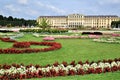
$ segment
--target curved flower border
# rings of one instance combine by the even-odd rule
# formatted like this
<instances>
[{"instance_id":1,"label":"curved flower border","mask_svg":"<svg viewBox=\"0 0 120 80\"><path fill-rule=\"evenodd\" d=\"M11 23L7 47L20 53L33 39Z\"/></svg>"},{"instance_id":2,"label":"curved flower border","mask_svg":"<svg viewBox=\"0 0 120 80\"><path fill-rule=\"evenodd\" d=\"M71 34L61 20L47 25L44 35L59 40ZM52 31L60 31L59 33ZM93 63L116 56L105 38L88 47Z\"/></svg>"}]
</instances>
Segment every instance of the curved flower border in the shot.
<instances>
[{"instance_id":1,"label":"curved flower border","mask_svg":"<svg viewBox=\"0 0 120 80\"><path fill-rule=\"evenodd\" d=\"M20 79L37 78L47 77L64 76L77 75L94 74L98 74L102 73L111 72L120 71L120 57L119 59L115 58L114 60L108 59L110 60L106 60L94 62L89 63L91 62L87 61L84 63L81 61L80 61L77 63L74 62L76 61L72 61L69 65L68 63L63 61L60 65L58 62L56 62L52 65L41 66L39 65L35 65L29 64L31 65L24 66L24 64L18 65L20 64L5 65L7 64L1 65L0 66L0 79L2 80L6 79L4 80L15 79Z\"/></svg>"},{"instance_id":2,"label":"curved flower border","mask_svg":"<svg viewBox=\"0 0 120 80\"><path fill-rule=\"evenodd\" d=\"M13 47L13 48L2 49L0 49L0 54L4 54L2 53L9 54L16 54L27 53L31 53L44 52L56 50L61 48L62 47L60 43L54 42L36 42L32 41L28 42L18 42L14 40L12 40L9 38L0 38L0 40L1 40L5 42L14 42L14 43ZM31 45L38 45L47 46L51 46L47 48L37 48L39 49L35 48L34 49L32 48L18 49L16 49L19 48L21 48L26 47L26 43L27 45L29 43ZM21 44L18 43L25 43L21 45ZM16 48L14 48L14 47L18 47ZM16 44L17 44L17 45L16 46ZM27 46L27 47L28 47L29 46Z\"/></svg>"}]
</instances>

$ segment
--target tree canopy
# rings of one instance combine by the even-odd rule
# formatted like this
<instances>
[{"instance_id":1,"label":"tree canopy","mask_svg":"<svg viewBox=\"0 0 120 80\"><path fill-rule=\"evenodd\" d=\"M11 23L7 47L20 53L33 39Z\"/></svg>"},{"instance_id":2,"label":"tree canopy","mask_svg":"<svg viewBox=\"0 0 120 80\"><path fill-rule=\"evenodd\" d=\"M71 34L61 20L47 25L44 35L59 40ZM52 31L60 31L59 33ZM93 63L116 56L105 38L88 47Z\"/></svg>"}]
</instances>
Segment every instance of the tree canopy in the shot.
<instances>
[{"instance_id":1,"label":"tree canopy","mask_svg":"<svg viewBox=\"0 0 120 80\"><path fill-rule=\"evenodd\" d=\"M118 21L112 21L111 26L113 28L120 28L120 20Z\"/></svg>"},{"instance_id":2,"label":"tree canopy","mask_svg":"<svg viewBox=\"0 0 120 80\"><path fill-rule=\"evenodd\" d=\"M45 18L42 18L41 22L39 23L41 24L37 23L38 25L38 27L42 28L44 31L45 29L50 27L49 21Z\"/></svg>"},{"instance_id":3,"label":"tree canopy","mask_svg":"<svg viewBox=\"0 0 120 80\"><path fill-rule=\"evenodd\" d=\"M14 27L15 26L35 26L36 24L35 25L36 21L37 20L26 20L23 18L13 18L12 16L6 17L2 15L0 15L0 26L5 26L10 25Z\"/></svg>"}]
</instances>

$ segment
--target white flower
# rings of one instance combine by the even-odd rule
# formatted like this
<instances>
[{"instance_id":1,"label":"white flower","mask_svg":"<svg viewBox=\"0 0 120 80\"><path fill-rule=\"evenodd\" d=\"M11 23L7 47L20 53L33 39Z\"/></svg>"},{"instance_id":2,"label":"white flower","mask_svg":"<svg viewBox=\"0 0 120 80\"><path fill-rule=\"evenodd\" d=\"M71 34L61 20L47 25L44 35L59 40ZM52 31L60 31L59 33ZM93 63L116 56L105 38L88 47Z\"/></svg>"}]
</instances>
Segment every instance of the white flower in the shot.
<instances>
[{"instance_id":1,"label":"white flower","mask_svg":"<svg viewBox=\"0 0 120 80\"><path fill-rule=\"evenodd\" d=\"M41 68L42 72L46 72L46 68Z\"/></svg>"},{"instance_id":2,"label":"white flower","mask_svg":"<svg viewBox=\"0 0 120 80\"><path fill-rule=\"evenodd\" d=\"M97 66L97 63L92 63L90 66L93 68L97 68L98 64Z\"/></svg>"},{"instance_id":3,"label":"white flower","mask_svg":"<svg viewBox=\"0 0 120 80\"><path fill-rule=\"evenodd\" d=\"M17 72L21 74L26 74L26 70L27 71L25 67L21 66L20 68L17 68Z\"/></svg>"},{"instance_id":4,"label":"white flower","mask_svg":"<svg viewBox=\"0 0 120 80\"><path fill-rule=\"evenodd\" d=\"M117 66L117 64L114 60L111 64L111 67L116 66Z\"/></svg>"},{"instance_id":5,"label":"white flower","mask_svg":"<svg viewBox=\"0 0 120 80\"><path fill-rule=\"evenodd\" d=\"M0 75L4 75L5 71L4 69L0 69Z\"/></svg>"},{"instance_id":6,"label":"white flower","mask_svg":"<svg viewBox=\"0 0 120 80\"><path fill-rule=\"evenodd\" d=\"M74 65L69 65L65 68L71 69L73 66Z\"/></svg>"},{"instance_id":7,"label":"white flower","mask_svg":"<svg viewBox=\"0 0 120 80\"><path fill-rule=\"evenodd\" d=\"M52 68L57 72L59 71L59 68L57 67Z\"/></svg>"},{"instance_id":8,"label":"white flower","mask_svg":"<svg viewBox=\"0 0 120 80\"><path fill-rule=\"evenodd\" d=\"M104 63L100 62L98 65L98 68L102 68L102 71L104 67Z\"/></svg>"},{"instance_id":9,"label":"white flower","mask_svg":"<svg viewBox=\"0 0 120 80\"><path fill-rule=\"evenodd\" d=\"M32 72L36 72L36 68L33 66L28 69L29 70Z\"/></svg>"},{"instance_id":10,"label":"white flower","mask_svg":"<svg viewBox=\"0 0 120 80\"><path fill-rule=\"evenodd\" d=\"M87 69L91 66L88 64L83 64L83 65L82 69L87 70L89 70Z\"/></svg>"},{"instance_id":11,"label":"white flower","mask_svg":"<svg viewBox=\"0 0 120 80\"><path fill-rule=\"evenodd\" d=\"M81 66L83 65L78 64L74 67L77 69L77 70L83 67Z\"/></svg>"},{"instance_id":12,"label":"white flower","mask_svg":"<svg viewBox=\"0 0 120 80\"><path fill-rule=\"evenodd\" d=\"M111 65L109 63L106 63L105 62L104 67L108 67L111 68Z\"/></svg>"},{"instance_id":13,"label":"white flower","mask_svg":"<svg viewBox=\"0 0 120 80\"><path fill-rule=\"evenodd\" d=\"M118 66L120 66L120 61L117 61Z\"/></svg>"},{"instance_id":14,"label":"white flower","mask_svg":"<svg viewBox=\"0 0 120 80\"><path fill-rule=\"evenodd\" d=\"M77 69L75 67L71 67L70 70L72 70L76 72L77 72Z\"/></svg>"}]
</instances>

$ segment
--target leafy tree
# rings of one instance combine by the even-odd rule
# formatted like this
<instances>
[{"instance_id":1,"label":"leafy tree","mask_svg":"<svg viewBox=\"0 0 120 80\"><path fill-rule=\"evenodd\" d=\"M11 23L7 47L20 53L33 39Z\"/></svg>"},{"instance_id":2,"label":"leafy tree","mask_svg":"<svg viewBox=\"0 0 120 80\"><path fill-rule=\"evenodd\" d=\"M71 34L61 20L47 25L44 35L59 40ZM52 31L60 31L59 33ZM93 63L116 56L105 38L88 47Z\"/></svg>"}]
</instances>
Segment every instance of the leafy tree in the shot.
<instances>
[{"instance_id":1,"label":"leafy tree","mask_svg":"<svg viewBox=\"0 0 120 80\"><path fill-rule=\"evenodd\" d=\"M7 24L7 27L12 27L12 25L11 24Z\"/></svg>"},{"instance_id":2,"label":"leafy tree","mask_svg":"<svg viewBox=\"0 0 120 80\"><path fill-rule=\"evenodd\" d=\"M19 19L21 18L13 18L12 16L6 17L5 17L1 15L0 16L0 26L4 26L2 27L7 26L9 26L10 23L12 27L15 26L29 26L27 25L31 26L35 26L36 20L26 20L23 18Z\"/></svg>"},{"instance_id":3,"label":"leafy tree","mask_svg":"<svg viewBox=\"0 0 120 80\"><path fill-rule=\"evenodd\" d=\"M41 22L39 23L41 24L37 23L37 26L43 29L44 31L45 29L50 27L49 21L45 18L42 18Z\"/></svg>"},{"instance_id":4,"label":"leafy tree","mask_svg":"<svg viewBox=\"0 0 120 80\"><path fill-rule=\"evenodd\" d=\"M9 16L8 19L8 21L13 21L13 17L11 16Z\"/></svg>"},{"instance_id":5,"label":"leafy tree","mask_svg":"<svg viewBox=\"0 0 120 80\"><path fill-rule=\"evenodd\" d=\"M1 14L0 16L0 20L3 20L3 16Z\"/></svg>"},{"instance_id":6,"label":"leafy tree","mask_svg":"<svg viewBox=\"0 0 120 80\"><path fill-rule=\"evenodd\" d=\"M120 20L118 21L112 21L111 26L113 28L120 28Z\"/></svg>"}]
</instances>

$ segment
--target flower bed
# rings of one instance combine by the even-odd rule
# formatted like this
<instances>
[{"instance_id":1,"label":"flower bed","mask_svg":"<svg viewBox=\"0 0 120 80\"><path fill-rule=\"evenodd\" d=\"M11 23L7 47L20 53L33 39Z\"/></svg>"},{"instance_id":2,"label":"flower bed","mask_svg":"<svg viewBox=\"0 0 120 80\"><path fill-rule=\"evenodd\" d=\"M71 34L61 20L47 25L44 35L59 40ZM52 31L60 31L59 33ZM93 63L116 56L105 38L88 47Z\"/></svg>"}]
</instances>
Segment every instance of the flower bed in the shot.
<instances>
[{"instance_id":1,"label":"flower bed","mask_svg":"<svg viewBox=\"0 0 120 80\"><path fill-rule=\"evenodd\" d=\"M46 37L42 39L45 41L54 41L56 39L52 37Z\"/></svg>"},{"instance_id":2,"label":"flower bed","mask_svg":"<svg viewBox=\"0 0 120 80\"><path fill-rule=\"evenodd\" d=\"M98 42L111 43L116 43L120 44L120 37L113 37L111 38L105 38L93 39L93 41Z\"/></svg>"},{"instance_id":3,"label":"flower bed","mask_svg":"<svg viewBox=\"0 0 120 80\"><path fill-rule=\"evenodd\" d=\"M36 42L32 41L28 42L18 42L14 40L15 41L13 41L9 38L1 38L2 41L8 42L15 42L13 46L13 48L1 49L0 50L0 54L5 54L3 53L8 54L16 54L27 53L31 53L44 52L56 50L61 48L62 47L60 43L54 42ZM30 45L38 45L47 46L51 46L47 48L41 48L35 49L37 48L32 49L34 48L30 48L29 49ZM15 49L17 48L27 48L25 49Z\"/></svg>"},{"instance_id":4,"label":"flower bed","mask_svg":"<svg viewBox=\"0 0 120 80\"><path fill-rule=\"evenodd\" d=\"M6 80L21 79L38 78L47 77L64 76L77 75L94 74L98 74L102 73L111 72L120 71L120 58L118 59L110 60L112 59L100 61L94 62L92 60L91 64L89 61L87 61L84 63L81 61L80 61L77 63L74 62L76 61L72 61L69 65L67 62L63 62L60 64L57 62L56 62L52 65L48 65L44 67L45 66L35 65L31 65L33 64L25 66L23 65L25 64L18 65L20 64L5 65L7 64L1 65L0 66L0 79L2 80Z\"/></svg>"},{"instance_id":5,"label":"flower bed","mask_svg":"<svg viewBox=\"0 0 120 80\"><path fill-rule=\"evenodd\" d=\"M1 41L8 42L16 42L16 41L9 38L0 38Z\"/></svg>"},{"instance_id":6,"label":"flower bed","mask_svg":"<svg viewBox=\"0 0 120 80\"><path fill-rule=\"evenodd\" d=\"M94 35L90 35L86 36L56 36L53 38L60 39L96 39L101 37L102 36Z\"/></svg>"},{"instance_id":7,"label":"flower bed","mask_svg":"<svg viewBox=\"0 0 120 80\"><path fill-rule=\"evenodd\" d=\"M17 42L13 44L13 47L16 48L29 48L30 47L30 43L28 42Z\"/></svg>"},{"instance_id":8,"label":"flower bed","mask_svg":"<svg viewBox=\"0 0 120 80\"><path fill-rule=\"evenodd\" d=\"M0 33L0 36L3 37L4 37L14 40L17 38L23 37L25 35L22 33L17 34L15 33Z\"/></svg>"},{"instance_id":9,"label":"flower bed","mask_svg":"<svg viewBox=\"0 0 120 80\"><path fill-rule=\"evenodd\" d=\"M116 37L120 37L120 34L114 34L116 33L112 34L112 36Z\"/></svg>"}]
</instances>

